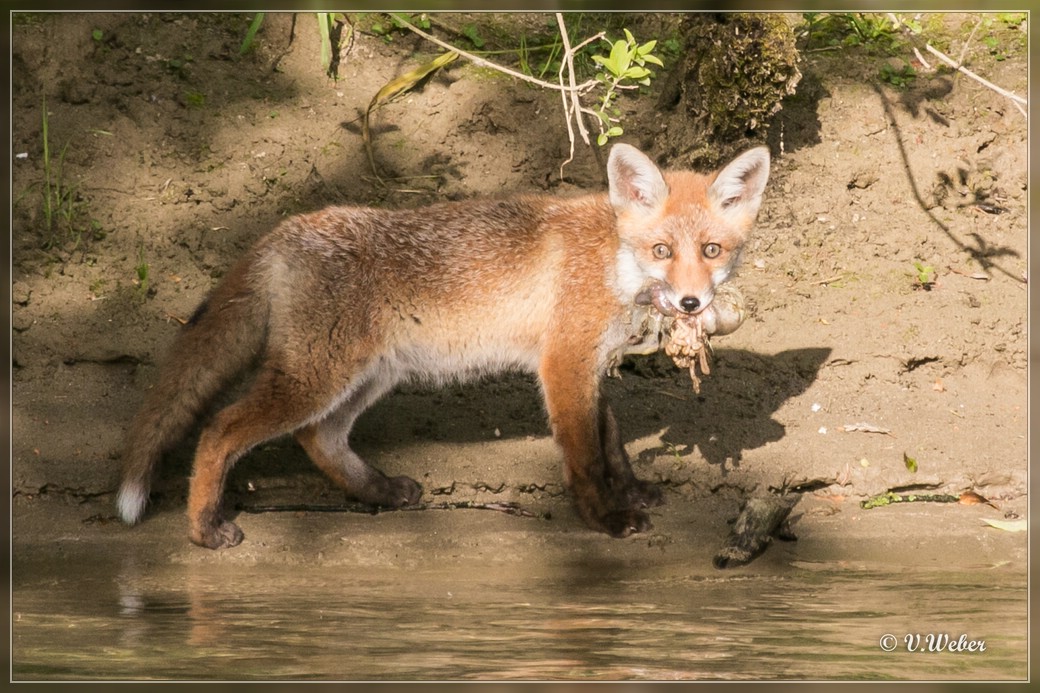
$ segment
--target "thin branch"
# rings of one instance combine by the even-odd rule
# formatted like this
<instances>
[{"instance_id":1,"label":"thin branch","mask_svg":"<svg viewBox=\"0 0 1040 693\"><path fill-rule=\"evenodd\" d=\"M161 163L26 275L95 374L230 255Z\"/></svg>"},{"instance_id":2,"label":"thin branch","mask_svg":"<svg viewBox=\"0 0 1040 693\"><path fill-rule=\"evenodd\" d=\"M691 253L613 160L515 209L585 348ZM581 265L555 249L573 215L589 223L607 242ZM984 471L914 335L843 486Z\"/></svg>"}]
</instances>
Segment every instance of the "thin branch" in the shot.
<instances>
[{"instance_id":1,"label":"thin branch","mask_svg":"<svg viewBox=\"0 0 1040 693\"><path fill-rule=\"evenodd\" d=\"M569 44L569 39L561 16L558 12L557 16L561 29L561 37L565 47L565 51L558 74L561 90L560 92L567 130L569 143L569 154L567 159L560 164L560 178L563 179L563 168L574 159L575 140L572 119L577 121L581 126L581 118L579 113L572 114L572 108L568 101L567 92L563 90L564 84L564 70L570 64L570 75L572 83L574 76ZM583 133L584 139L588 144L587 133Z\"/></svg>"},{"instance_id":2,"label":"thin branch","mask_svg":"<svg viewBox=\"0 0 1040 693\"><path fill-rule=\"evenodd\" d=\"M959 57L957 61L957 67L963 66L968 49L976 33L984 20L980 17L973 28L968 38L964 43Z\"/></svg>"},{"instance_id":3,"label":"thin branch","mask_svg":"<svg viewBox=\"0 0 1040 693\"><path fill-rule=\"evenodd\" d=\"M918 48L914 45L913 50L915 56L921 64L925 69L927 71L931 72L933 69L920 52Z\"/></svg>"},{"instance_id":4,"label":"thin branch","mask_svg":"<svg viewBox=\"0 0 1040 693\"><path fill-rule=\"evenodd\" d=\"M562 13L556 13L557 20L561 37L564 47L564 54L559 72L559 79L564 111L567 118L568 137L570 142L569 157L560 165L560 177L563 178L563 168L574 159L574 132L571 121L573 120L584 143L590 145L588 133L582 115L588 110L583 108L580 102L580 92L576 84L573 56L577 51L586 45L603 37L603 32L587 39L575 47L571 47L568 33ZM564 74L566 70L569 83L569 89L564 85ZM568 93L572 102L568 105Z\"/></svg>"},{"instance_id":5,"label":"thin branch","mask_svg":"<svg viewBox=\"0 0 1040 693\"><path fill-rule=\"evenodd\" d=\"M1029 105L1027 100L984 79L961 65L959 65L950 58L936 49L930 44L925 45L926 50L934 55L949 66L959 71L975 80L994 91L1017 103L1024 105Z\"/></svg>"},{"instance_id":6,"label":"thin branch","mask_svg":"<svg viewBox=\"0 0 1040 693\"><path fill-rule=\"evenodd\" d=\"M573 87L565 87L561 84L547 82L493 62L484 59L437 38L423 31L399 17L394 18L401 25L419 36L448 50L454 51L464 58L481 67L492 69L547 89L568 92L573 90L578 91L583 91L597 84L594 79Z\"/></svg>"},{"instance_id":7,"label":"thin branch","mask_svg":"<svg viewBox=\"0 0 1040 693\"><path fill-rule=\"evenodd\" d=\"M576 124L578 132L585 144L590 144L589 135L582 117L583 113L594 113L581 105L580 96L600 83L595 80L589 80L579 85L576 82L573 58L577 51L592 42L600 39L605 35L602 31L572 48L562 14L556 14L564 49L559 75L559 84L553 84L487 60L462 50L423 31L406 21L397 17L397 21L406 28L429 41L454 52L479 66L492 69L543 88L560 91L567 126L570 151L568 159L561 164L561 179L563 175L563 167L574 159L574 124ZM565 71L569 84L565 83Z\"/></svg>"},{"instance_id":8,"label":"thin branch","mask_svg":"<svg viewBox=\"0 0 1040 693\"><path fill-rule=\"evenodd\" d=\"M571 47L569 38L562 13L555 13L564 47L557 85L503 66L462 50L423 31L399 17L394 18L402 26L430 42L454 52L479 66L489 68L546 89L556 90L560 92L565 116L570 146L568 159L561 164L560 173L562 179L564 166L574 159L574 124L586 145L590 145L589 134L582 116L586 114L595 116L596 112L582 105L580 97L600 84L598 80L592 79L580 84L576 83L574 64L574 55L585 46L604 37L606 32L600 32Z\"/></svg>"},{"instance_id":9,"label":"thin branch","mask_svg":"<svg viewBox=\"0 0 1040 693\"><path fill-rule=\"evenodd\" d=\"M964 67L963 64L969 45L982 22L981 18L976 24L963 47L958 62L953 60L926 42L925 49L950 67L966 75L999 94L1011 100L1022 115L1028 117L1026 110L1022 107L1029 105L1027 100L986 80ZM895 26L902 28L907 35L914 33L893 13L887 13ZM928 70L932 69L923 59L915 46L914 51L920 61Z\"/></svg>"}]
</instances>

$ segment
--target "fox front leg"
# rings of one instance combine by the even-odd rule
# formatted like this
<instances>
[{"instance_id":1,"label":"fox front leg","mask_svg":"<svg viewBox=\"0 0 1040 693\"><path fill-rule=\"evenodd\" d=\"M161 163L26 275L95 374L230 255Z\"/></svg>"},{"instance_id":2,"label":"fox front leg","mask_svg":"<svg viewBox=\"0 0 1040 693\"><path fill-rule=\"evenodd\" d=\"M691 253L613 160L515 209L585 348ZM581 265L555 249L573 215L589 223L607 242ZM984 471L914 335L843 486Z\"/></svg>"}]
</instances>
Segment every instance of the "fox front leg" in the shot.
<instances>
[{"instance_id":1,"label":"fox front leg","mask_svg":"<svg viewBox=\"0 0 1040 693\"><path fill-rule=\"evenodd\" d=\"M598 390L599 382L598 375L580 351L564 348L545 357L539 373L554 438L564 454L564 480L573 496L577 510L588 526L616 537L624 537L634 533L646 531L652 527L648 514L629 496L640 495L639 488L620 443L612 415L606 424L602 422Z\"/></svg>"},{"instance_id":2,"label":"fox front leg","mask_svg":"<svg viewBox=\"0 0 1040 693\"><path fill-rule=\"evenodd\" d=\"M599 418L600 439L604 458L607 483L616 494L624 498L631 509L639 509L661 505L664 501L660 486L653 482L636 477L625 449L617 421L610 406L605 400L601 399Z\"/></svg>"}]
</instances>

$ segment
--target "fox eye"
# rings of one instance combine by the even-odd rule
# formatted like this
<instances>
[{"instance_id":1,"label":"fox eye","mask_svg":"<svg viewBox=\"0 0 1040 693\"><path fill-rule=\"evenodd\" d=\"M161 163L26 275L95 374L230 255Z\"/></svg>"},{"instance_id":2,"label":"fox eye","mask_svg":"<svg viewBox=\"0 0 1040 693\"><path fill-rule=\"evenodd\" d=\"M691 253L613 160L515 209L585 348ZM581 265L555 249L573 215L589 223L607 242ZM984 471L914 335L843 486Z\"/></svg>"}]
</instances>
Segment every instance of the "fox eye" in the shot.
<instances>
[{"instance_id":1,"label":"fox eye","mask_svg":"<svg viewBox=\"0 0 1040 693\"><path fill-rule=\"evenodd\" d=\"M653 256L657 259L661 260L670 258L672 255L672 251L670 247L663 243L658 243L653 246L652 250Z\"/></svg>"},{"instance_id":2,"label":"fox eye","mask_svg":"<svg viewBox=\"0 0 1040 693\"><path fill-rule=\"evenodd\" d=\"M702 251L705 257L711 259L718 257L720 255L722 248L718 243L709 243L704 246Z\"/></svg>"}]
</instances>

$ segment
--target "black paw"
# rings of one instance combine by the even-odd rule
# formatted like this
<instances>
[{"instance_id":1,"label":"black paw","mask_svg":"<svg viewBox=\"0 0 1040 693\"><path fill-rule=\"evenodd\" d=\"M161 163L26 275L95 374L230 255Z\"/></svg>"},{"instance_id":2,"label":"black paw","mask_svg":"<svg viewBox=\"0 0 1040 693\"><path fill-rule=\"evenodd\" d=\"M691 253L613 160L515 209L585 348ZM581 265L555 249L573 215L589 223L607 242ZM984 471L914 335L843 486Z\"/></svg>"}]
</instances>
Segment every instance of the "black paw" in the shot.
<instances>
[{"instance_id":1,"label":"black paw","mask_svg":"<svg viewBox=\"0 0 1040 693\"><path fill-rule=\"evenodd\" d=\"M598 519L602 530L616 538L623 538L636 533L646 532L653 527L649 517L646 513L639 510L628 509L611 512Z\"/></svg>"},{"instance_id":2,"label":"black paw","mask_svg":"<svg viewBox=\"0 0 1040 693\"><path fill-rule=\"evenodd\" d=\"M653 507L661 505L664 503L663 493L661 487L655 483L637 479L626 488L623 492L629 506L634 509Z\"/></svg>"},{"instance_id":3,"label":"black paw","mask_svg":"<svg viewBox=\"0 0 1040 693\"><path fill-rule=\"evenodd\" d=\"M422 488L417 482L407 476L389 477L380 476L377 483L371 483L365 490L355 494L356 499L366 504L382 508L397 508L417 504L422 494Z\"/></svg>"},{"instance_id":4,"label":"black paw","mask_svg":"<svg viewBox=\"0 0 1040 693\"><path fill-rule=\"evenodd\" d=\"M406 476L398 476L389 479L391 490L389 494L389 500L394 504L389 507L400 507L414 505L421 499L422 493L422 486L412 479Z\"/></svg>"},{"instance_id":5,"label":"black paw","mask_svg":"<svg viewBox=\"0 0 1040 693\"><path fill-rule=\"evenodd\" d=\"M228 521L217 521L214 523L192 528L189 536L192 542L205 548L214 549L230 548L236 546L242 542L244 535L240 528L235 523Z\"/></svg>"}]
</instances>

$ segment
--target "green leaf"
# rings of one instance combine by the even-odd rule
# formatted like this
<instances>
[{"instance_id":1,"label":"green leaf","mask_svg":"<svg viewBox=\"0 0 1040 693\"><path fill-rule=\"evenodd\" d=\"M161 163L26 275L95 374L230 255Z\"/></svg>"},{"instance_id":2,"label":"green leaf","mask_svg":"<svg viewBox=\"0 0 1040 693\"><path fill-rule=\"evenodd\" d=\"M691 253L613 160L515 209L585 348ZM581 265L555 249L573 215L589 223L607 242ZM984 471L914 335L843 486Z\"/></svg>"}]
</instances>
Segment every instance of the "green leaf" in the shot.
<instances>
[{"instance_id":1,"label":"green leaf","mask_svg":"<svg viewBox=\"0 0 1040 693\"><path fill-rule=\"evenodd\" d=\"M479 35L478 31L475 25L471 24L464 27L462 33L472 42L475 47L479 49L483 47L485 43L483 39Z\"/></svg>"},{"instance_id":2,"label":"green leaf","mask_svg":"<svg viewBox=\"0 0 1040 693\"><path fill-rule=\"evenodd\" d=\"M636 42L633 35L627 28L623 28L628 44L635 44Z\"/></svg>"},{"instance_id":3,"label":"green leaf","mask_svg":"<svg viewBox=\"0 0 1040 693\"><path fill-rule=\"evenodd\" d=\"M100 42L103 38L103 34L102 30L98 29L94 29L92 32L92 37L94 41Z\"/></svg>"},{"instance_id":4,"label":"green leaf","mask_svg":"<svg viewBox=\"0 0 1040 693\"><path fill-rule=\"evenodd\" d=\"M249 50L260 27L264 18L264 13L259 11L255 16L240 47L240 54L244 54Z\"/></svg>"},{"instance_id":5,"label":"green leaf","mask_svg":"<svg viewBox=\"0 0 1040 693\"><path fill-rule=\"evenodd\" d=\"M634 80L639 80L647 77L652 74L648 69L638 66L634 66L627 69L622 77Z\"/></svg>"},{"instance_id":6,"label":"green leaf","mask_svg":"<svg viewBox=\"0 0 1040 693\"><path fill-rule=\"evenodd\" d=\"M906 469L915 474L918 470L918 464L915 458L910 457L904 451L903 458Z\"/></svg>"},{"instance_id":7,"label":"green leaf","mask_svg":"<svg viewBox=\"0 0 1040 693\"><path fill-rule=\"evenodd\" d=\"M664 66L663 62L657 57L653 55L648 54L643 56L643 60L652 64L662 67Z\"/></svg>"},{"instance_id":8,"label":"green leaf","mask_svg":"<svg viewBox=\"0 0 1040 693\"><path fill-rule=\"evenodd\" d=\"M626 42L619 40L613 44L610 56L610 69L615 76L621 76L628 68L631 63L631 60Z\"/></svg>"},{"instance_id":9,"label":"green leaf","mask_svg":"<svg viewBox=\"0 0 1040 693\"><path fill-rule=\"evenodd\" d=\"M608 137L606 133L600 133L597 138L597 142L598 146L603 146L608 142Z\"/></svg>"},{"instance_id":10,"label":"green leaf","mask_svg":"<svg viewBox=\"0 0 1040 693\"><path fill-rule=\"evenodd\" d=\"M637 47L636 51L639 56L644 56L650 53L656 46L658 40L652 40Z\"/></svg>"},{"instance_id":11,"label":"green leaf","mask_svg":"<svg viewBox=\"0 0 1040 693\"><path fill-rule=\"evenodd\" d=\"M328 13L316 12L319 27L320 45L320 59L322 68L327 71L330 68L332 59L332 47L331 43L329 18Z\"/></svg>"},{"instance_id":12,"label":"green leaf","mask_svg":"<svg viewBox=\"0 0 1040 693\"><path fill-rule=\"evenodd\" d=\"M614 126L607 130L606 135L608 137L614 137L619 136L623 133L623 129L619 126Z\"/></svg>"}]
</instances>

